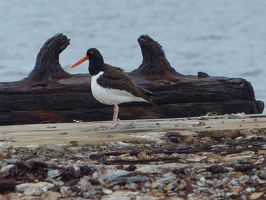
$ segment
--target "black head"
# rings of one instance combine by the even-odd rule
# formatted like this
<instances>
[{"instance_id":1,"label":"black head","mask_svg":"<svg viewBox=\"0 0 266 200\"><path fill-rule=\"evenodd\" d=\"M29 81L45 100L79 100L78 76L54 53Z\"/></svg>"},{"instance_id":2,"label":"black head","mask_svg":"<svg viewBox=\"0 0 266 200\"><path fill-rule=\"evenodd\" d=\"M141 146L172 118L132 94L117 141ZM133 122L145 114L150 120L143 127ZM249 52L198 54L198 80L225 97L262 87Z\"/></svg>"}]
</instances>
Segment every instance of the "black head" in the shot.
<instances>
[{"instance_id":1,"label":"black head","mask_svg":"<svg viewBox=\"0 0 266 200\"><path fill-rule=\"evenodd\" d=\"M71 68L73 68L77 66L87 60L89 60L89 69L88 67L89 72L92 76L97 74L101 71L103 70L104 66L104 61L102 56L100 52L95 48L91 48L87 50L86 56L82 58L70 67Z\"/></svg>"},{"instance_id":2,"label":"black head","mask_svg":"<svg viewBox=\"0 0 266 200\"><path fill-rule=\"evenodd\" d=\"M89 62L89 69L88 67L89 72L91 75L95 75L97 74L103 69L104 65L104 60L101 54L98 49L94 48L90 48L89 50L88 48L86 55L88 56Z\"/></svg>"}]
</instances>

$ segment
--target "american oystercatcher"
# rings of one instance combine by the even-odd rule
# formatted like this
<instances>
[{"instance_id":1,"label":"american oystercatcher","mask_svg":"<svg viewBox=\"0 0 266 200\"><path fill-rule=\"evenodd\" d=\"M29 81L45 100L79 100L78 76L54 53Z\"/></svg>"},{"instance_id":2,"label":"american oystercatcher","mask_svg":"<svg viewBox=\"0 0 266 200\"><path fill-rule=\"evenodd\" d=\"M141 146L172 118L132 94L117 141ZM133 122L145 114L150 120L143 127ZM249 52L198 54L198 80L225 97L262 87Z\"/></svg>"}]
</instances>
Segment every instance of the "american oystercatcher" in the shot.
<instances>
[{"instance_id":1,"label":"american oystercatcher","mask_svg":"<svg viewBox=\"0 0 266 200\"><path fill-rule=\"evenodd\" d=\"M117 125L118 115L119 109L118 104L125 102L140 101L148 102L153 104L153 93L143 88L138 85L121 69L104 63L103 57L99 51L95 48L91 48L87 50L86 56L82 58L69 68L73 68L77 66L87 60L89 60L89 72L92 77L91 80L91 90L94 97L101 103L110 105L114 105L113 122L109 125L106 127L114 127Z\"/></svg>"}]
</instances>

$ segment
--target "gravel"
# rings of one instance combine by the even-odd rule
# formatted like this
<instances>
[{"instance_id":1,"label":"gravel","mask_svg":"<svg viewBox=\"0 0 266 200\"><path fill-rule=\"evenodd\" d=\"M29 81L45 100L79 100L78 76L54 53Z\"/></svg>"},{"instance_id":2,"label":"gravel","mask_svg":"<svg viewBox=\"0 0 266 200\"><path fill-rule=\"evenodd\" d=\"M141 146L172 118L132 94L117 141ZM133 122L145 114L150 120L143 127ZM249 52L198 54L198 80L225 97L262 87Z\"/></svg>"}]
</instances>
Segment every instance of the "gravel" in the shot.
<instances>
[{"instance_id":1,"label":"gravel","mask_svg":"<svg viewBox=\"0 0 266 200\"><path fill-rule=\"evenodd\" d=\"M187 199L191 200L202 199L266 199L266 136L266 130L262 128L243 130L235 132L225 130L215 131L198 131L194 129L190 131L175 131L174 126L172 131L161 131L161 136L154 138L150 134L145 141L127 141L80 144L76 141L66 145L32 145L24 147L20 146L4 145L0 147L0 199L126 199L131 200L144 199ZM111 130L108 137L114 137ZM242 116L229 116L236 119ZM200 120L208 120L207 116ZM160 126L159 122L153 126ZM88 132L96 130L85 130Z\"/></svg>"}]
</instances>

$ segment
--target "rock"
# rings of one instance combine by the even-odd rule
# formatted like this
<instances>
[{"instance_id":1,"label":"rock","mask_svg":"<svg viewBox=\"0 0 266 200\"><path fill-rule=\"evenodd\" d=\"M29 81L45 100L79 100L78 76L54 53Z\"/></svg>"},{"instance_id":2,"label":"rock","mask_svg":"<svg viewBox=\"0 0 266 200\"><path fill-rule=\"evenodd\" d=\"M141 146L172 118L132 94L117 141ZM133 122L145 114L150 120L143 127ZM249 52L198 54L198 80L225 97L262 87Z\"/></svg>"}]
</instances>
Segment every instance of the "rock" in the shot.
<instances>
[{"instance_id":1,"label":"rock","mask_svg":"<svg viewBox=\"0 0 266 200\"><path fill-rule=\"evenodd\" d=\"M165 184L175 181L175 178L173 177L164 177L166 178L162 178L155 181L160 184L161 182L161 184Z\"/></svg>"},{"instance_id":2,"label":"rock","mask_svg":"<svg viewBox=\"0 0 266 200\"><path fill-rule=\"evenodd\" d=\"M0 193L0 199L3 200L22 200L21 195L18 193L8 193L10 194L1 195Z\"/></svg>"},{"instance_id":3,"label":"rock","mask_svg":"<svg viewBox=\"0 0 266 200\"><path fill-rule=\"evenodd\" d=\"M105 188L102 188L102 192L107 195L109 195L113 193L113 191Z\"/></svg>"},{"instance_id":4,"label":"rock","mask_svg":"<svg viewBox=\"0 0 266 200\"><path fill-rule=\"evenodd\" d=\"M252 188L250 187L249 187L245 189L245 192L248 194L256 190L253 186Z\"/></svg>"},{"instance_id":5,"label":"rock","mask_svg":"<svg viewBox=\"0 0 266 200\"><path fill-rule=\"evenodd\" d=\"M119 190L120 188L120 186L119 185L115 185L113 188L113 190Z\"/></svg>"},{"instance_id":6,"label":"rock","mask_svg":"<svg viewBox=\"0 0 266 200\"><path fill-rule=\"evenodd\" d=\"M178 189L181 190L185 190L187 187L187 183L183 180L181 180L179 184L177 186Z\"/></svg>"},{"instance_id":7,"label":"rock","mask_svg":"<svg viewBox=\"0 0 266 200\"><path fill-rule=\"evenodd\" d=\"M16 164L20 162L18 159L4 159L4 161L3 159L4 163L11 164Z\"/></svg>"},{"instance_id":8,"label":"rock","mask_svg":"<svg viewBox=\"0 0 266 200\"><path fill-rule=\"evenodd\" d=\"M109 183L108 185L104 180L100 178L99 180L98 178L99 183L104 187L109 187Z\"/></svg>"},{"instance_id":9,"label":"rock","mask_svg":"<svg viewBox=\"0 0 266 200\"><path fill-rule=\"evenodd\" d=\"M250 200L256 200L260 198L264 193L265 192L256 192L254 193L249 196Z\"/></svg>"},{"instance_id":10,"label":"rock","mask_svg":"<svg viewBox=\"0 0 266 200\"><path fill-rule=\"evenodd\" d=\"M205 177L201 177L200 180L201 182L205 182Z\"/></svg>"},{"instance_id":11,"label":"rock","mask_svg":"<svg viewBox=\"0 0 266 200\"><path fill-rule=\"evenodd\" d=\"M44 192L41 188L37 187L27 187L29 188L25 188L23 195L30 196L39 196L43 194Z\"/></svg>"},{"instance_id":12,"label":"rock","mask_svg":"<svg viewBox=\"0 0 266 200\"><path fill-rule=\"evenodd\" d=\"M194 155L190 158L185 159L189 162L194 163L200 163L205 161L207 157L208 156L202 156Z\"/></svg>"},{"instance_id":13,"label":"rock","mask_svg":"<svg viewBox=\"0 0 266 200\"><path fill-rule=\"evenodd\" d=\"M43 195L46 200L53 200L60 199L61 195L61 194L57 192L48 191L43 194Z\"/></svg>"},{"instance_id":14,"label":"rock","mask_svg":"<svg viewBox=\"0 0 266 200\"><path fill-rule=\"evenodd\" d=\"M60 186L60 192L63 197L65 197L72 193L72 191L68 189L70 188L66 186L62 186L61 188Z\"/></svg>"},{"instance_id":15,"label":"rock","mask_svg":"<svg viewBox=\"0 0 266 200\"><path fill-rule=\"evenodd\" d=\"M158 188L160 184L159 182L154 182L151 184L151 188L154 189Z\"/></svg>"},{"instance_id":16,"label":"rock","mask_svg":"<svg viewBox=\"0 0 266 200\"><path fill-rule=\"evenodd\" d=\"M266 179L266 170L261 170L263 171L260 171L258 176L263 179Z\"/></svg>"},{"instance_id":17,"label":"rock","mask_svg":"<svg viewBox=\"0 0 266 200\"><path fill-rule=\"evenodd\" d=\"M128 189L135 191L139 190L138 189L138 184L134 183L131 183L128 185Z\"/></svg>"},{"instance_id":18,"label":"rock","mask_svg":"<svg viewBox=\"0 0 266 200\"><path fill-rule=\"evenodd\" d=\"M174 183L169 183L167 184L163 187L164 192L165 191L166 192L174 188L173 184L174 186Z\"/></svg>"},{"instance_id":19,"label":"rock","mask_svg":"<svg viewBox=\"0 0 266 200\"><path fill-rule=\"evenodd\" d=\"M231 188L239 185L238 181L236 179L232 179L228 184L228 188L229 186Z\"/></svg>"},{"instance_id":20,"label":"rock","mask_svg":"<svg viewBox=\"0 0 266 200\"><path fill-rule=\"evenodd\" d=\"M127 183L135 183L138 182L136 183L141 182L147 182L149 179L149 177L141 176L136 176L134 177L127 177Z\"/></svg>"},{"instance_id":21,"label":"rock","mask_svg":"<svg viewBox=\"0 0 266 200\"><path fill-rule=\"evenodd\" d=\"M30 190L32 190L34 194L35 192L38 193L42 191L42 192L46 192L49 188L55 187L53 186L55 185L47 182L40 182L36 183L27 183L21 184L16 186L16 191L21 192L27 191L27 193L30 193Z\"/></svg>"},{"instance_id":22,"label":"rock","mask_svg":"<svg viewBox=\"0 0 266 200\"><path fill-rule=\"evenodd\" d=\"M54 178L61 175L60 171L57 169L53 170L49 170L48 173L48 178Z\"/></svg>"},{"instance_id":23,"label":"rock","mask_svg":"<svg viewBox=\"0 0 266 200\"><path fill-rule=\"evenodd\" d=\"M2 167L0 171L2 175L0 176L4 177L8 176L15 167L15 165L14 164L11 164L7 165L3 167Z\"/></svg>"}]
</instances>

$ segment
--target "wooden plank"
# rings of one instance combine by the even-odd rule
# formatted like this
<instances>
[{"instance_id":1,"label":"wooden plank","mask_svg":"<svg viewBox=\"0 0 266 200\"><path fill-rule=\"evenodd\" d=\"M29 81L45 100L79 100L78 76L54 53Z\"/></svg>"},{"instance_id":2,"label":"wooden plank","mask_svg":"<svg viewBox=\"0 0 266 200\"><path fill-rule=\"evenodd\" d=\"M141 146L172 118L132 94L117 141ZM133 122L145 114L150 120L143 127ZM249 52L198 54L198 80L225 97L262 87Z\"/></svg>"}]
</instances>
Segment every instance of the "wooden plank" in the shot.
<instances>
[{"instance_id":1,"label":"wooden plank","mask_svg":"<svg viewBox=\"0 0 266 200\"><path fill-rule=\"evenodd\" d=\"M152 119L142 120L125 120L119 122L119 126L111 129L109 128L102 128L101 124L108 122L92 122L70 123L35 124L23 125L1 126L0 139L2 145L24 146L31 145L70 144L71 141L76 141L80 144L108 142L133 141L138 141L150 139L155 140L160 139L167 131L177 131L185 134L189 131L191 132L195 131L199 133L209 134L214 136L219 133L220 130L227 130L231 134L230 130L266 129L266 115L244 115L248 118L230 119L226 116L204 117L205 120L199 117L191 118Z\"/></svg>"}]
</instances>

